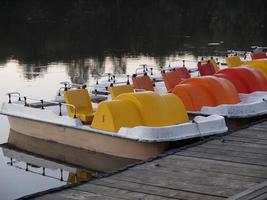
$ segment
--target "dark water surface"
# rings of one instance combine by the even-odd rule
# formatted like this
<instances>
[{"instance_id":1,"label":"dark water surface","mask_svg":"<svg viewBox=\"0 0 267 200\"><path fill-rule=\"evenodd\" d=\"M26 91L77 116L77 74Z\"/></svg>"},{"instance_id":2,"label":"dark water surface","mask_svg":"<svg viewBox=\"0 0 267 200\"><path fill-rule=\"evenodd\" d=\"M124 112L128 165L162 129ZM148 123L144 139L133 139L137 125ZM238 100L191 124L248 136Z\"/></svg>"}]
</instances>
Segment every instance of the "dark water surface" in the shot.
<instances>
[{"instance_id":1,"label":"dark water surface","mask_svg":"<svg viewBox=\"0 0 267 200\"><path fill-rule=\"evenodd\" d=\"M243 0L232 1L212 0L200 1L186 0L149 0L145 1L137 0L132 1L128 0L88 0L53 1L31 0L0 0L0 103L7 101L6 93L12 91L19 91L22 95L37 98L53 99L61 81L70 81L76 83L93 83L95 79L105 73L110 72L120 74L132 74L139 65L144 63L153 66L164 66L174 62L181 64L180 60L185 59L190 61L185 64L189 67L196 67L196 61L203 56L216 56L223 59L229 49L249 51L253 45L267 46L266 1L260 0L251 1ZM0 199L12 199L36 192L75 182L73 176L78 173L84 177L90 178L94 171L107 171L103 166L108 162L113 161L112 170L130 163L129 159L124 161L113 158L108 158L87 152L78 152L67 147L44 143L30 138L22 138L15 133L9 130L9 125L6 117L0 115L0 144L16 142L23 150L14 149L10 144L4 144L0 150ZM75 153L80 160L65 157L62 149ZM34 149L39 156L31 153ZM43 176L43 167L45 167L45 176ZM90 163L97 163L97 165L90 165ZM65 164L60 161L65 159Z\"/></svg>"}]
</instances>

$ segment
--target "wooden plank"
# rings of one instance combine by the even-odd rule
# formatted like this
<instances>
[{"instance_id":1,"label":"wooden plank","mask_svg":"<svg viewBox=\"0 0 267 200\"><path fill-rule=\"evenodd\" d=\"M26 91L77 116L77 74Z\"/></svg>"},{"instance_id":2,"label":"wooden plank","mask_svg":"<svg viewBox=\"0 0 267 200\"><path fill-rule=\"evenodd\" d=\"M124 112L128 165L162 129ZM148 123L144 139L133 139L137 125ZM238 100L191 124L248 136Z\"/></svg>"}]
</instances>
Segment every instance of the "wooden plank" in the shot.
<instances>
[{"instance_id":1,"label":"wooden plank","mask_svg":"<svg viewBox=\"0 0 267 200\"><path fill-rule=\"evenodd\" d=\"M256 199L261 200L259 199L265 200L267 197L267 181L264 182L260 184L255 185L255 186L248 189L231 197L228 198L228 200L249 200Z\"/></svg>"},{"instance_id":2,"label":"wooden plank","mask_svg":"<svg viewBox=\"0 0 267 200\"><path fill-rule=\"evenodd\" d=\"M229 135L233 135L243 137L253 138L258 139L262 139L266 140L267 138L266 133L266 129L254 129L250 128L248 129L244 129L240 131L235 132Z\"/></svg>"},{"instance_id":3,"label":"wooden plank","mask_svg":"<svg viewBox=\"0 0 267 200\"><path fill-rule=\"evenodd\" d=\"M156 195L150 194L147 192L137 192L132 190L119 188L114 187L111 185L105 185L89 183L88 184L79 186L72 189L84 192L95 193L105 196L106 196L118 199L118 198L121 199L133 200L138 199L167 199L179 199L177 198L172 197L168 197L161 195Z\"/></svg>"},{"instance_id":4,"label":"wooden plank","mask_svg":"<svg viewBox=\"0 0 267 200\"><path fill-rule=\"evenodd\" d=\"M250 159L239 157L232 156L228 155L218 154L210 153L206 152L206 153L199 152L187 150L185 151L183 151L176 154L178 155L187 156L191 157L204 158L212 160L216 160L225 161L236 163L241 163L253 165L267 166L267 162L264 160L254 159L250 158Z\"/></svg>"},{"instance_id":5,"label":"wooden plank","mask_svg":"<svg viewBox=\"0 0 267 200\"><path fill-rule=\"evenodd\" d=\"M214 140L213 140L203 144L201 144L205 147L210 147L227 150L231 150L243 152L252 153L266 154L267 156L267 146L265 145L253 144L236 142L232 141Z\"/></svg>"},{"instance_id":6,"label":"wooden plank","mask_svg":"<svg viewBox=\"0 0 267 200\"><path fill-rule=\"evenodd\" d=\"M218 173L211 172L199 170L200 169L189 170L183 169L181 170L168 167L167 168L163 167L158 167L150 168L149 166L145 167L141 168L133 168L131 171L132 175L133 173L148 174L161 174L163 175L168 174L171 176L175 176L175 178L179 178L180 181L185 182L190 182L196 184L202 184L208 186L215 184L218 186L225 187L225 186L229 187L229 183L227 182L231 182L233 188L238 188L243 185L241 184L247 185L265 181L266 179L261 178L249 177L242 176L230 174ZM193 178L195 180L190 180Z\"/></svg>"},{"instance_id":7,"label":"wooden plank","mask_svg":"<svg viewBox=\"0 0 267 200\"><path fill-rule=\"evenodd\" d=\"M213 177L208 177L204 175L196 177L197 176L189 176L179 175L179 173L154 171L148 170L144 170L136 169L132 168L132 169L126 172L120 173L112 177L121 180L126 180L131 182L142 183L146 183L150 185L172 189L187 191L209 195L212 195L222 197L227 197L232 195L254 185L256 183L249 182L243 181L245 182L234 180L230 181L226 178L220 177L219 178Z\"/></svg>"},{"instance_id":8,"label":"wooden plank","mask_svg":"<svg viewBox=\"0 0 267 200\"><path fill-rule=\"evenodd\" d=\"M148 165L143 165L138 167L133 168L133 171L138 170L149 170L150 172L157 173L161 172L172 173L177 177L179 177L182 179L185 177L189 177L187 178L193 177L197 180L199 177L200 179L204 178L208 180L211 181L216 181L216 179L222 181L226 179L228 180L226 181L231 181L252 182L252 183L261 182L267 180L266 178L249 176L240 175L225 173L222 171L221 173L209 171L205 170L205 171L196 167L195 168L191 167L190 169L184 168L178 168L171 166L167 166L165 167L161 165L156 167L152 167ZM218 184L226 184L222 182ZM194 162L190 164L194 165ZM213 179L211 180L208 179Z\"/></svg>"},{"instance_id":9,"label":"wooden plank","mask_svg":"<svg viewBox=\"0 0 267 200\"><path fill-rule=\"evenodd\" d=\"M240 136L230 135L223 138L226 141L233 141L237 142L252 143L266 145L267 145L267 138L265 139L252 138L251 136L251 138Z\"/></svg>"},{"instance_id":10,"label":"wooden plank","mask_svg":"<svg viewBox=\"0 0 267 200\"><path fill-rule=\"evenodd\" d=\"M45 195L40 197L38 197L33 199L46 200L66 200L64 199L73 200L81 200L85 199L100 200L106 199L107 200L115 200L118 198L114 198L102 195L95 193L85 192L71 189L67 189L65 190L48 194Z\"/></svg>"},{"instance_id":11,"label":"wooden plank","mask_svg":"<svg viewBox=\"0 0 267 200\"><path fill-rule=\"evenodd\" d=\"M97 184L92 183L88 183L88 184L83 185L73 188L76 190L82 191L85 192L101 194L102 195L117 198L121 198L129 200L136 199L178 199L180 198L172 197L168 197L164 195L160 194L155 195L150 193L146 191L135 191L131 189L122 188L114 187L114 185L108 184L101 184L97 183Z\"/></svg>"},{"instance_id":12,"label":"wooden plank","mask_svg":"<svg viewBox=\"0 0 267 200\"><path fill-rule=\"evenodd\" d=\"M267 156L266 154L252 153L243 152L231 150L226 150L218 148L212 148L204 146L198 146L185 150L187 151L191 151L195 152L212 154L217 155L223 155L231 157L245 158L252 162L255 160L255 161L260 162L267 163Z\"/></svg>"},{"instance_id":13,"label":"wooden plank","mask_svg":"<svg viewBox=\"0 0 267 200\"><path fill-rule=\"evenodd\" d=\"M267 179L267 168L262 166L253 165L249 165L240 163L235 163L224 161L218 161L214 160L197 158L180 156L178 155L170 155L170 156L162 158L162 159L136 166L136 168L141 168L146 165L151 168L155 167L156 166L169 167L174 168L180 170L186 169L189 170L200 169L204 171L208 171L218 173L233 174L243 176L245 176L263 178Z\"/></svg>"},{"instance_id":14,"label":"wooden plank","mask_svg":"<svg viewBox=\"0 0 267 200\"><path fill-rule=\"evenodd\" d=\"M138 183L130 182L126 180L121 180L117 179L112 176L108 178L96 180L91 182L91 183L99 185L108 185L113 187L125 189L138 192L147 193L156 195L160 196L176 198L187 199L196 200L201 199L212 200L216 200L225 199L222 197L213 196L209 195L205 195L197 193L187 192L186 191L170 189L146 184L147 183Z\"/></svg>"}]
</instances>

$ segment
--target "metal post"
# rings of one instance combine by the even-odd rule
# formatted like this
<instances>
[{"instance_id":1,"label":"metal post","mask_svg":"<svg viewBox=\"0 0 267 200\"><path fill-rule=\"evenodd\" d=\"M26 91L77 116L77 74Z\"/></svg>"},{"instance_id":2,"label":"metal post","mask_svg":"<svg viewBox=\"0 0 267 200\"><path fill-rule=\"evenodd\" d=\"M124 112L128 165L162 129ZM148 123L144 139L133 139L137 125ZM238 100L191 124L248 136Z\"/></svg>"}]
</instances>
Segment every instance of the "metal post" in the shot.
<instances>
[{"instance_id":1,"label":"metal post","mask_svg":"<svg viewBox=\"0 0 267 200\"><path fill-rule=\"evenodd\" d=\"M153 75L153 68L151 68L151 75Z\"/></svg>"},{"instance_id":2,"label":"metal post","mask_svg":"<svg viewBox=\"0 0 267 200\"><path fill-rule=\"evenodd\" d=\"M69 90L67 88L67 83L64 83L64 91L65 91Z\"/></svg>"},{"instance_id":3,"label":"metal post","mask_svg":"<svg viewBox=\"0 0 267 200\"><path fill-rule=\"evenodd\" d=\"M63 181L63 171L64 170L60 169L61 175L60 181Z\"/></svg>"},{"instance_id":4,"label":"metal post","mask_svg":"<svg viewBox=\"0 0 267 200\"><path fill-rule=\"evenodd\" d=\"M45 176L45 168L43 166L43 171L42 175Z\"/></svg>"},{"instance_id":5,"label":"metal post","mask_svg":"<svg viewBox=\"0 0 267 200\"><path fill-rule=\"evenodd\" d=\"M62 105L63 104L59 103L59 110L60 108L59 116L62 116Z\"/></svg>"},{"instance_id":6,"label":"metal post","mask_svg":"<svg viewBox=\"0 0 267 200\"><path fill-rule=\"evenodd\" d=\"M25 95L24 98L25 104L23 105L27 106L27 97Z\"/></svg>"},{"instance_id":7,"label":"metal post","mask_svg":"<svg viewBox=\"0 0 267 200\"><path fill-rule=\"evenodd\" d=\"M39 100L41 101L41 109L44 109L44 101L43 100Z\"/></svg>"},{"instance_id":8,"label":"metal post","mask_svg":"<svg viewBox=\"0 0 267 200\"><path fill-rule=\"evenodd\" d=\"M8 103L11 104L11 94L9 93L8 95L9 99Z\"/></svg>"}]
</instances>

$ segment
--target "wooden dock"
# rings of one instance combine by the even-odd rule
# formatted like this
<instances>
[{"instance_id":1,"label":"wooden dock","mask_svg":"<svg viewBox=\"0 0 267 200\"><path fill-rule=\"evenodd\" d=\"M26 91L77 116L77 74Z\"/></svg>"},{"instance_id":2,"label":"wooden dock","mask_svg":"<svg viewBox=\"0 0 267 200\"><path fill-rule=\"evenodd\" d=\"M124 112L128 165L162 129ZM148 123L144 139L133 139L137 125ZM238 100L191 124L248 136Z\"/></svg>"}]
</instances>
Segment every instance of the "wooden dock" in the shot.
<instances>
[{"instance_id":1,"label":"wooden dock","mask_svg":"<svg viewBox=\"0 0 267 200\"><path fill-rule=\"evenodd\" d=\"M202 142L191 146L175 150L166 155L145 162L105 177L94 179L84 184L78 186L55 192L51 192L39 197L35 196L35 199L59 200L64 199L106 199L110 200L121 199L180 199L178 200L193 199L217 200L224 199L251 199L260 200L267 199L267 121L245 128L229 135Z\"/></svg>"}]
</instances>

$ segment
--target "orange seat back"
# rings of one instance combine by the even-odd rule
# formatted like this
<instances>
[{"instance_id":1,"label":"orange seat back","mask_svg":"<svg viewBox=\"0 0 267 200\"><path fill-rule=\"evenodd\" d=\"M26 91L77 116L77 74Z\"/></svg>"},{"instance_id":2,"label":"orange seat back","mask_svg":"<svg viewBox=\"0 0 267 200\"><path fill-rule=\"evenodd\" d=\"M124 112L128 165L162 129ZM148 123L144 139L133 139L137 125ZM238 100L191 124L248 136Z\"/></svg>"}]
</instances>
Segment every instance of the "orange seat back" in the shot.
<instances>
[{"instance_id":1,"label":"orange seat back","mask_svg":"<svg viewBox=\"0 0 267 200\"><path fill-rule=\"evenodd\" d=\"M225 73L216 73L215 76L217 77L226 79L232 82L232 83L236 88L239 94L240 93L248 93L249 89L247 84L245 83L240 79ZM228 69L230 69L229 67Z\"/></svg>"},{"instance_id":2,"label":"orange seat back","mask_svg":"<svg viewBox=\"0 0 267 200\"><path fill-rule=\"evenodd\" d=\"M177 71L175 70L174 70L167 72L163 71L161 74L165 84L166 88L168 92L171 92L175 86L181 82L181 80Z\"/></svg>"},{"instance_id":3,"label":"orange seat back","mask_svg":"<svg viewBox=\"0 0 267 200\"><path fill-rule=\"evenodd\" d=\"M199 111L204 106L216 106L216 103L210 94L211 93L206 92L204 88L200 86L191 84L189 84L183 83L185 84L180 84L176 86L175 87L173 90L173 94L177 95L183 102L186 108L186 110L191 111Z\"/></svg>"},{"instance_id":4,"label":"orange seat back","mask_svg":"<svg viewBox=\"0 0 267 200\"><path fill-rule=\"evenodd\" d=\"M267 91L267 80L263 74L259 71L253 68L245 67L239 67L237 68L229 68L223 69L217 72L215 76L223 77L221 76L223 76L234 84L236 88L239 93L249 93L257 91Z\"/></svg>"},{"instance_id":5,"label":"orange seat back","mask_svg":"<svg viewBox=\"0 0 267 200\"><path fill-rule=\"evenodd\" d=\"M235 104L241 101L240 100L237 91L232 83L226 79L216 77L212 76L201 77L191 78L183 81L178 85L174 88L173 93L180 97L188 110L193 111L198 111L204 106L215 106L223 104Z\"/></svg>"},{"instance_id":6,"label":"orange seat back","mask_svg":"<svg viewBox=\"0 0 267 200\"><path fill-rule=\"evenodd\" d=\"M152 81L149 76L145 73L144 75L138 75L138 77L135 73L132 77L132 78L134 89L143 89L147 91L154 91L154 89Z\"/></svg>"},{"instance_id":7,"label":"orange seat back","mask_svg":"<svg viewBox=\"0 0 267 200\"><path fill-rule=\"evenodd\" d=\"M264 52L260 53L253 53L249 54L251 55L252 60L258 59L262 59L267 58L267 54Z\"/></svg>"},{"instance_id":8,"label":"orange seat back","mask_svg":"<svg viewBox=\"0 0 267 200\"><path fill-rule=\"evenodd\" d=\"M215 74L215 70L214 66L209 62L211 61L207 61L207 63L204 63L198 62L198 65L197 65L200 75L203 76L211 75Z\"/></svg>"},{"instance_id":9,"label":"orange seat back","mask_svg":"<svg viewBox=\"0 0 267 200\"><path fill-rule=\"evenodd\" d=\"M191 76L186 67L176 67L175 69L177 72L181 80L187 79L192 77Z\"/></svg>"}]
</instances>

